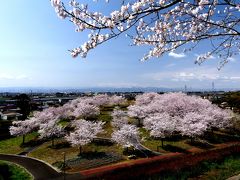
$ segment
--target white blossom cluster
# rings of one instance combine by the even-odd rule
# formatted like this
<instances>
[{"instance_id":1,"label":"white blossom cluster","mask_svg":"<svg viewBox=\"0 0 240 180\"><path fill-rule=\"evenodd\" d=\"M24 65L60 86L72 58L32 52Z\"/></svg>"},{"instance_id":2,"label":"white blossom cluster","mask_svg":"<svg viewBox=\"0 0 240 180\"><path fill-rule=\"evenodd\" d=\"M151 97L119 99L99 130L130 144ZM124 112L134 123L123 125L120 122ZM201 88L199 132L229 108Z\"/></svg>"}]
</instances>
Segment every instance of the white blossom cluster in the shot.
<instances>
[{"instance_id":1,"label":"white blossom cluster","mask_svg":"<svg viewBox=\"0 0 240 180\"><path fill-rule=\"evenodd\" d=\"M115 108L112 113L111 115L112 117L111 125L114 127L119 128L121 128L123 125L128 124L128 119L127 112L119 109L120 108Z\"/></svg>"},{"instance_id":2,"label":"white blossom cluster","mask_svg":"<svg viewBox=\"0 0 240 180\"><path fill-rule=\"evenodd\" d=\"M139 143L141 139L139 135L139 133L138 128L134 125L125 124L118 130L114 131L112 135L112 139L118 144L123 146L124 147L135 147L133 148L138 149Z\"/></svg>"},{"instance_id":3,"label":"white blossom cluster","mask_svg":"<svg viewBox=\"0 0 240 180\"><path fill-rule=\"evenodd\" d=\"M173 51L183 46L186 48L182 51L190 51L198 45L202 41L206 40L211 42L212 49L206 50L206 54L201 55L197 58L196 63L200 63L207 59L210 55L217 55L221 60L222 64L226 63L231 57L239 53L239 27L240 5L239 1L213 0L196 0L198 1L183 0L122 0L117 10L115 10L108 14L101 12L94 11L90 4L82 4L74 0L70 0L68 8L63 1L57 0L51 0L52 5L60 18L67 18L75 25L77 33L88 29L89 35L89 40L79 47L72 50L71 53L73 57L80 56L85 57L89 51L98 45L113 38L118 36L123 33L126 33L128 37L132 38L134 45L146 45L150 47L149 51L142 59L143 61L153 57L159 57L168 52Z\"/></svg>"},{"instance_id":4,"label":"white blossom cluster","mask_svg":"<svg viewBox=\"0 0 240 180\"><path fill-rule=\"evenodd\" d=\"M57 137L66 136L66 139L75 147L77 140L79 140L79 145L92 141L96 134L101 133L104 123L100 121L96 122L88 121L84 119L96 119L100 112L100 106L107 105L120 105L126 101L122 96L118 96L114 95L113 96L109 96L105 94L102 94L91 97L81 97L71 101L59 107L50 107L41 111L34 112L32 117L26 120L22 121L13 121L13 123L9 130L11 135L18 136L25 135L34 131L38 131L40 138L52 138L52 140ZM74 119L72 126L74 127L74 131L67 134L60 122L60 121L64 119L68 119L70 120Z\"/></svg>"},{"instance_id":5,"label":"white blossom cluster","mask_svg":"<svg viewBox=\"0 0 240 180\"><path fill-rule=\"evenodd\" d=\"M87 121L83 119L79 119L81 120L77 120L73 121L72 125L75 129L74 131L69 133L65 138L68 142L70 142L72 146L81 146L85 145L89 143L95 138L97 134L103 131L103 128L104 122L100 121L99 122L95 122Z\"/></svg>"},{"instance_id":6,"label":"white blossom cluster","mask_svg":"<svg viewBox=\"0 0 240 180\"><path fill-rule=\"evenodd\" d=\"M189 96L183 93L167 93L160 95L156 93L145 93L142 95L138 95L136 98L136 104L128 107L128 113L130 117L134 117L143 119L143 124L146 129L150 131L150 135L154 137L159 137L163 138L171 136L174 132L185 136L193 137L197 137L201 135L208 130L210 130L213 128L225 128L231 125L231 114L228 110L224 110L213 104L209 101L200 97L193 96Z\"/></svg>"}]
</instances>

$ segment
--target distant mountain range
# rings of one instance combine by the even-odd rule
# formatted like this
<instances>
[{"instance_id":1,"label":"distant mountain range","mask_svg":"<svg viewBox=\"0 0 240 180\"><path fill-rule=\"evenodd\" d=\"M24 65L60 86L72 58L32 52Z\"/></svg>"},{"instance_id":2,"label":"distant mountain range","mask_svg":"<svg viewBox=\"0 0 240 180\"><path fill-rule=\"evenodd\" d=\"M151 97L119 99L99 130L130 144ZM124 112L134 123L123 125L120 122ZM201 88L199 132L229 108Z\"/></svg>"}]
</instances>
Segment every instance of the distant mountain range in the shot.
<instances>
[{"instance_id":1,"label":"distant mountain range","mask_svg":"<svg viewBox=\"0 0 240 180\"><path fill-rule=\"evenodd\" d=\"M30 92L41 93L39 92L46 93L64 92L68 93L73 92L166 92L185 91L184 88L174 88L154 87L132 87L126 88L106 87L86 87L82 88L56 87L8 87L0 87L0 92L4 92L21 93L32 93ZM219 89L221 88L213 90L216 91L233 91L240 90L240 89L234 88L225 88ZM192 89L187 89L187 91L212 91L212 89L198 89L190 88Z\"/></svg>"}]
</instances>

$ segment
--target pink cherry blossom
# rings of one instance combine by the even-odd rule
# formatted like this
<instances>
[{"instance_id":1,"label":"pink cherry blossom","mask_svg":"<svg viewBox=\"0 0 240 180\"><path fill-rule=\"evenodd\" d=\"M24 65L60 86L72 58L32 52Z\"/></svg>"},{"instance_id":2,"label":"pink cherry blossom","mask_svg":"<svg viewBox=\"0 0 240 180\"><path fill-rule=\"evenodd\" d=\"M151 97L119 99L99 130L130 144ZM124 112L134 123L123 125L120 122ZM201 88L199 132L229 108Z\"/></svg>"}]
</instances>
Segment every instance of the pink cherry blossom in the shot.
<instances>
[{"instance_id":1,"label":"pink cherry blossom","mask_svg":"<svg viewBox=\"0 0 240 180\"><path fill-rule=\"evenodd\" d=\"M149 46L148 52L142 57L143 62L153 57L159 57L177 49L185 53L192 50L204 41L209 41L211 46L207 48L205 53L198 56L195 63L201 63L211 56L215 55L221 59L219 67L223 66L233 56L239 53L239 25L240 5L238 1L215 0L200 0L196 1L184 0L123 0L112 8L112 4L107 0L105 5L107 9L112 9L112 11L106 11L98 12L98 2L94 3L86 3L74 0L70 0L69 5L63 0L51 0L52 5L60 18L70 20L75 27L75 32L80 32L87 31L89 39L81 45L71 50L71 55L75 57L79 56L86 57L89 51L95 48L99 45L105 42L115 38L124 33L133 40L133 45L140 46Z\"/></svg>"}]
</instances>

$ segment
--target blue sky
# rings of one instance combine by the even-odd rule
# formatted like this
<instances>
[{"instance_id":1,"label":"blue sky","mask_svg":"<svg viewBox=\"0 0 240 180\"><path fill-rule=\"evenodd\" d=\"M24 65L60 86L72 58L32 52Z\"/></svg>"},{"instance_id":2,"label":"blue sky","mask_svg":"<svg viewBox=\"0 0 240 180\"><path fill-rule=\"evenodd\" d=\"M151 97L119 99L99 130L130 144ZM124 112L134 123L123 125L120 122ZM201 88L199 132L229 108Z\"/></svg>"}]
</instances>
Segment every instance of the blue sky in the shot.
<instances>
[{"instance_id":1,"label":"blue sky","mask_svg":"<svg viewBox=\"0 0 240 180\"><path fill-rule=\"evenodd\" d=\"M95 87L162 87L177 88L186 86L193 88L210 88L213 81L216 88L240 88L240 73L239 71L240 63L237 56L220 71L217 70L218 60L213 57L200 66L193 64L197 53L200 54L207 47L207 43L190 53L186 54L182 54L178 51L171 54L167 54L163 57L145 62L138 61L147 51L147 47L130 47L131 41L123 36L98 47L95 50L91 51L86 59L78 58L73 59L67 50L79 46L87 39L87 33L76 33L72 24L68 21L64 21L58 18L50 4L49 0L34 1L28 0L1 1L0 22L1 26L0 31L0 87Z\"/></svg>"}]
</instances>

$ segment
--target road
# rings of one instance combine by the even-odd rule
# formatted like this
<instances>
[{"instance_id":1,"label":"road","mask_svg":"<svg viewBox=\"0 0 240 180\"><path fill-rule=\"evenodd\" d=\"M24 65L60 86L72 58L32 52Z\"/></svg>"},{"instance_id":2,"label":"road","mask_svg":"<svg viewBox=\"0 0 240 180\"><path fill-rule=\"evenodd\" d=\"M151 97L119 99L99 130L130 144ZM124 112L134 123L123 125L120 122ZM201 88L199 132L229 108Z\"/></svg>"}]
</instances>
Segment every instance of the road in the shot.
<instances>
[{"instance_id":1,"label":"road","mask_svg":"<svg viewBox=\"0 0 240 180\"><path fill-rule=\"evenodd\" d=\"M64 174L55 170L55 169L45 163L35 159L24 156L14 155L0 154L0 160L3 160L12 162L18 164L28 170L33 176L35 180L63 180L64 178ZM65 178L66 180L83 179L84 177L79 174L66 174Z\"/></svg>"}]
</instances>

